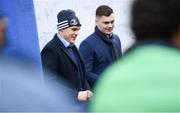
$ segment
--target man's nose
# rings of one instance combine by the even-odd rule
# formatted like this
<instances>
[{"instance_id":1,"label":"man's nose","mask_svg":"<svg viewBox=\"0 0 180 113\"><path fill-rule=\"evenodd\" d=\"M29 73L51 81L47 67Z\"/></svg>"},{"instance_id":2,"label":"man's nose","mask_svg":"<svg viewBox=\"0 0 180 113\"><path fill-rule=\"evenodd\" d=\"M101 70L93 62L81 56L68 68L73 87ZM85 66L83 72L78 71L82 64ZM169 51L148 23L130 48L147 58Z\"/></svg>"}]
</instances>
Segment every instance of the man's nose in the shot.
<instances>
[{"instance_id":1,"label":"man's nose","mask_svg":"<svg viewBox=\"0 0 180 113\"><path fill-rule=\"evenodd\" d=\"M110 23L109 22L108 27L113 27L113 25L114 24Z\"/></svg>"},{"instance_id":2,"label":"man's nose","mask_svg":"<svg viewBox=\"0 0 180 113\"><path fill-rule=\"evenodd\" d=\"M75 31L75 35L79 36L77 35L79 35L79 31Z\"/></svg>"}]
</instances>

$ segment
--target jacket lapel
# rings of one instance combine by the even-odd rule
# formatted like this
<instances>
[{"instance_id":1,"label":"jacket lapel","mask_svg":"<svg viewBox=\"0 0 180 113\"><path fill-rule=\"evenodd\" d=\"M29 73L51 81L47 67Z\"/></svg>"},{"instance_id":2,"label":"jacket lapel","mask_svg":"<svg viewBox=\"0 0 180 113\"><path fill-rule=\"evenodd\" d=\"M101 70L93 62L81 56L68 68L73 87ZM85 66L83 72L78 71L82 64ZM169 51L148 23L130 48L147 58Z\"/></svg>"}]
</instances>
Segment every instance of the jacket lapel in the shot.
<instances>
[{"instance_id":1,"label":"jacket lapel","mask_svg":"<svg viewBox=\"0 0 180 113\"><path fill-rule=\"evenodd\" d=\"M106 57L108 60L110 64L112 61L111 57L107 50L108 49L107 46L105 46L100 45L102 46L102 50L104 50L103 53L104 51L106 55L103 57ZM111 43L105 42L102 38L103 36L96 32L94 33L98 36L95 37L99 37L97 39L103 42L103 45L104 45L104 42L108 44L112 44Z\"/></svg>"},{"instance_id":2,"label":"jacket lapel","mask_svg":"<svg viewBox=\"0 0 180 113\"><path fill-rule=\"evenodd\" d=\"M55 40L57 44L57 48L60 48L65 54L73 63L76 67L77 65L73 59L71 58L67 50L67 49L58 37L57 34L54 36L54 40Z\"/></svg>"},{"instance_id":3,"label":"jacket lapel","mask_svg":"<svg viewBox=\"0 0 180 113\"><path fill-rule=\"evenodd\" d=\"M75 45L75 49L79 59L82 70L82 74L85 75L85 71L83 70L85 70L84 66L85 67L84 63L83 58L80 53L76 46ZM85 79L85 76L80 76L82 77L82 81L86 80Z\"/></svg>"}]
</instances>

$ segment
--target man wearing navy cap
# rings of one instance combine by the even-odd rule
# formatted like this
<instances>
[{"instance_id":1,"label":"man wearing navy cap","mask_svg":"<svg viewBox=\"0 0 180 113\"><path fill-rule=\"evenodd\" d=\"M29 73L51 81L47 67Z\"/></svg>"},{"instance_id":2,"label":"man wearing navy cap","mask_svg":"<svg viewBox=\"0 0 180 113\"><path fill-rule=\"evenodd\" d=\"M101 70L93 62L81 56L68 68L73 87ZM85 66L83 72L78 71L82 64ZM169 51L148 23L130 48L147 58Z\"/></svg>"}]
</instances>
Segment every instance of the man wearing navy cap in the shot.
<instances>
[{"instance_id":1,"label":"man wearing navy cap","mask_svg":"<svg viewBox=\"0 0 180 113\"><path fill-rule=\"evenodd\" d=\"M77 48L74 44L77 36L78 36L81 25L79 20L75 14L75 12L69 9L67 10L63 10L58 13L57 17L58 23L57 25L58 33L54 35L53 39L44 47L41 53L42 61L43 68L52 73L58 78L62 78L66 80L70 85L71 89L75 90L78 94L77 98L81 101L88 101L91 96L93 95L86 80L84 63L81 57Z\"/></svg>"}]
</instances>

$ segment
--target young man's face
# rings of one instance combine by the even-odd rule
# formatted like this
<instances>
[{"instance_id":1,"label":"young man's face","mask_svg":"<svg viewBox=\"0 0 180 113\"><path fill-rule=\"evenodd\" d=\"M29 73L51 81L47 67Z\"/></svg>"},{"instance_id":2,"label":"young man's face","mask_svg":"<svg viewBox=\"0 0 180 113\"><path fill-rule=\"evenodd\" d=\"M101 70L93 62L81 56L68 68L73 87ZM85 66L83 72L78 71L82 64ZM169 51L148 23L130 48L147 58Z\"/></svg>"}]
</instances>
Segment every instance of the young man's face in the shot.
<instances>
[{"instance_id":1,"label":"young man's face","mask_svg":"<svg viewBox=\"0 0 180 113\"><path fill-rule=\"evenodd\" d=\"M111 34L113 32L114 24L114 14L109 15L111 16L106 16L96 17L96 25L100 31L104 33L105 34Z\"/></svg>"},{"instance_id":2,"label":"young man's face","mask_svg":"<svg viewBox=\"0 0 180 113\"><path fill-rule=\"evenodd\" d=\"M73 26L66 29L62 29L64 30L59 31L62 37L69 42L69 43L74 44L77 36L79 35L80 26Z\"/></svg>"}]
</instances>

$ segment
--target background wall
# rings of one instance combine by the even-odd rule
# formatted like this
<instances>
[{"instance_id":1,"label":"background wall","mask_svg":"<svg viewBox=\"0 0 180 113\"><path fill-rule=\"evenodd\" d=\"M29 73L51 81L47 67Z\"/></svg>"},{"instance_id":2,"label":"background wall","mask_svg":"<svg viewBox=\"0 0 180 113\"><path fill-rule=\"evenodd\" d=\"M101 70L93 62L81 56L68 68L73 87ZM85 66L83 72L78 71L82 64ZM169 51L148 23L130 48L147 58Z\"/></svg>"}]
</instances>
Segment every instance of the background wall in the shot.
<instances>
[{"instance_id":1,"label":"background wall","mask_svg":"<svg viewBox=\"0 0 180 113\"><path fill-rule=\"evenodd\" d=\"M130 30L129 25L130 17L129 15L130 11L130 7L132 0L82 0L34 0L36 18L37 22L38 34L39 38L40 50L42 50L42 49L47 42L52 39L53 35L58 31L56 29L57 21L56 17L59 11L63 9L73 9L76 13L80 20L82 24L81 31L80 29L80 34L77 39L76 44L78 47L82 40L83 40L90 34L94 31L95 21L95 11L98 6L103 4L108 5L113 8L115 15L116 21L115 19L115 24L114 33L118 34L122 43L122 46L123 52L129 47L133 44L134 40L133 41L133 36Z\"/></svg>"}]
</instances>

